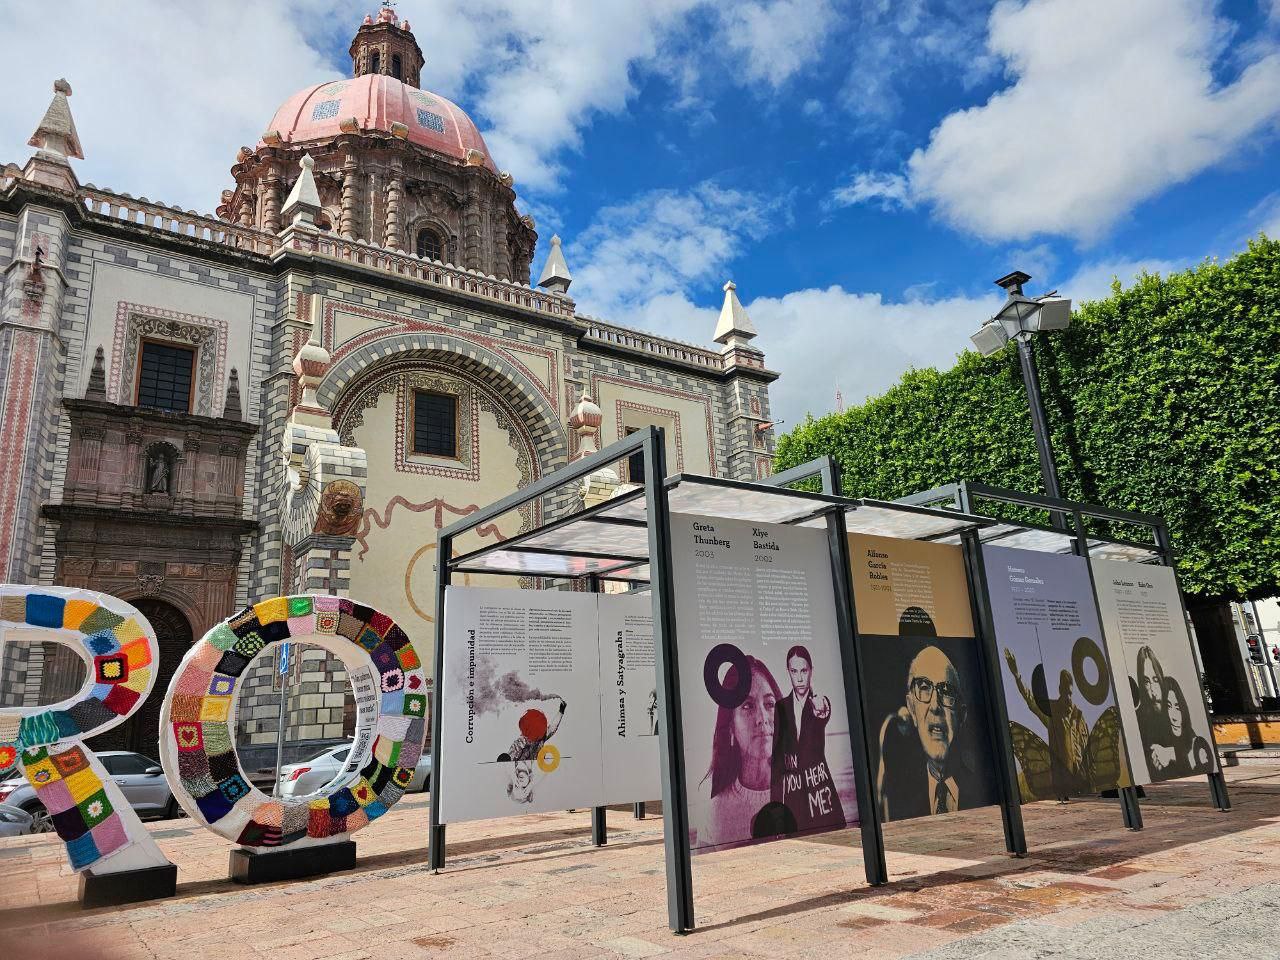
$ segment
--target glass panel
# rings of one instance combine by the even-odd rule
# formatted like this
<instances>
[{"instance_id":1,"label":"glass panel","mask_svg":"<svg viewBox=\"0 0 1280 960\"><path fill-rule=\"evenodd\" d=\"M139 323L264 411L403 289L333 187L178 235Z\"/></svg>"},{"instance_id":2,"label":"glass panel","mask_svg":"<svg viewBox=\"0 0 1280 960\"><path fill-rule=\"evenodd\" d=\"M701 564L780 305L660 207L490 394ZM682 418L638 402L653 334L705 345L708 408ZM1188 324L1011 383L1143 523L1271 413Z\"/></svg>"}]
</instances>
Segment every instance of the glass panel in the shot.
<instances>
[{"instance_id":1,"label":"glass panel","mask_svg":"<svg viewBox=\"0 0 1280 960\"><path fill-rule=\"evenodd\" d=\"M1092 541L1090 545L1089 553L1091 558L1127 561L1142 563L1156 562L1160 557L1156 551L1143 547L1097 541Z\"/></svg>"},{"instance_id":2,"label":"glass panel","mask_svg":"<svg viewBox=\"0 0 1280 960\"><path fill-rule=\"evenodd\" d=\"M978 524L978 519L964 514L924 513L906 506L863 500L857 508L845 514L848 532L905 539L920 539L934 537L970 528ZM822 520L806 522L807 526L820 525Z\"/></svg>"},{"instance_id":3,"label":"glass panel","mask_svg":"<svg viewBox=\"0 0 1280 960\"><path fill-rule=\"evenodd\" d=\"M630 557L648 558L648 528L600 522L584 519L537 535L525 541L520 545L563 550L567 552L582 551Z\"/></svg>"},{"instance_id":4,"label":"glass panel","mask_svg":"<svg viewBox=\"0 0 1280 960\"><path fill-rule=\"evenodd\" d=\"M515 550L498 550L468 562L465 569L472 571L492 570L517 572L523 574L562 577L573 577L605 571L618 566L625 561L591 558L570 555L526 553Z\"/></svg>"},{"instance_id":5,"label":"glass panel","mask_svg":"<svg viewBox=\"0 0 1280 960\"><path fill-rule=\"evenodd\" d=\"M167 344L143 342L140 365L138 395L138 406L183 413L189 412L190 407L194 350Z\"/></svg>"},{"instance_id":6,"label":"glass panel","mask_svg":"<svg viewBox=\"0 0 1280 960\"><path fill-rule=\"evenodd\" d=\"M454 458L457 454L457 399L454 395L423 392L414 393L413 453Z\"/></svg>"}]
</instances>

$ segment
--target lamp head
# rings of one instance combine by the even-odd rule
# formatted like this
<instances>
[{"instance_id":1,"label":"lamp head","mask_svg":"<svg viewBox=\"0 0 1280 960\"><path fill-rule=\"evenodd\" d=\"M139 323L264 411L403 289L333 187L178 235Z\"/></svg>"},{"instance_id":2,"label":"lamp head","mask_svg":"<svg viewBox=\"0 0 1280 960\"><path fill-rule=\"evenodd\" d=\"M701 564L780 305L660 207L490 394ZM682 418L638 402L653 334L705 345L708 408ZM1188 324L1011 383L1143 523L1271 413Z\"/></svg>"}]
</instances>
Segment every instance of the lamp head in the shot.
<instances>
[{"instance_id":1,"label":"lamp head","mask_svg":"<svg viewBox=\"0 0 1280 960\"><path fill-rule=\"evenodd\" d=\"M1032 278L1031 276L1021 271L1016 270L996 280L995 284L1006 290L1010 296L1021 295L1023 285Z\"/></svg>"},{"instance_id":2,"label":"lamp head","mask_svg":"<svg viewBox=\"0 0 1280 960\"><path fill-rule=\"evenodd\" d=\"M1009 338L1008 334L999 322L990 319L975 333L971 336L971 340L978 351L984 356L991 356L1003 349Z\"/></svg>"}]
</instances>

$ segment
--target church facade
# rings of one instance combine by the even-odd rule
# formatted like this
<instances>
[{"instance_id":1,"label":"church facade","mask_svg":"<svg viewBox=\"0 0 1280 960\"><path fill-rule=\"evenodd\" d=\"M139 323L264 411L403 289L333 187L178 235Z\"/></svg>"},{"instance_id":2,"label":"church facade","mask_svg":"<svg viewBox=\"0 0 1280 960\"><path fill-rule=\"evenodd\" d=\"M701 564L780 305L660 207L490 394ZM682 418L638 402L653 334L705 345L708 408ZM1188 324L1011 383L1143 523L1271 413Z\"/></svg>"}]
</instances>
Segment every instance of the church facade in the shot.
<instances>
[{"instance_id":1,"label":"church facade","mask_svg":"<svg viewBox=\"0 0 1280 960\"><path fill-rule=\"evenodd\" d=\"M205 216L79 182L71 161L84 158L63 80L30 142L31 157L0 172L0 562L9 582L65 584L110 592L139 606L161 633L163 685L190 642L245 604L285 592L347 593L388 613L420 640L431 636L435 608L437 529L638 427L664 426L671 469L751 480L769 473L773 443L767 390L773 379L731 283L711 348L665 339L578 315L558 237L536 287L529 280L539 235L476 127L459 107L418 87L423 57L408 24L386 7L359 27L351 47L352 77L306 88L280 106L256 146L240 148L215 215ZM341 670L320 651L303 651L290 676L290 736L313 743L340 739L344 726ZM58 687L60 666L34 649L4 656L6 697L37 697ZM240 709L242 744L275 742L272 664L262 663ZM566 491L480 530L477 536L500 540L582 503L582 491ZM155 716L140 716L115 745L146 751L154 741ZM624 463L611 483L632 480Z\"/></svg>"}]
</instances>

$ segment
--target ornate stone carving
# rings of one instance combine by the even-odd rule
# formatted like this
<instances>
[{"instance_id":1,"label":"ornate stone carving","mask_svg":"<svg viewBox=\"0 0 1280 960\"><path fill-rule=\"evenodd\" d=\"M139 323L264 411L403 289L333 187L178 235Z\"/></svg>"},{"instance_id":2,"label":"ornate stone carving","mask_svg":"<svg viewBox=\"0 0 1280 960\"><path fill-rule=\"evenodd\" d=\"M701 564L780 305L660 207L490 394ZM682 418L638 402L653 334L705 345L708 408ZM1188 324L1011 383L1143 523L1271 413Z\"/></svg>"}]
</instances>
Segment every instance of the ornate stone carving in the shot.
<instances>
[{"instance_id":1,"label":"ornate stone carving","mask_svg":"<svg viewBox=\"0 0 1280 960\"><path fill-rule=\"evenodd\" d=\"M144 596L155 596L159 594L163 588L165 581L165 577L158 575L142 574L137 579L137 587L140 594Z\"/></svg>"},{"instance_id":2,"label":"ornate stone carving","mask_svg":"<svg viewBox=\"0 0 1280 960\"><path fill-rule=\"evenodd\" d=\"M354 536L356 528L363 511L363 502L360 488L354 483L348 480L337 479L326 484L322 490L315 530L317 534L336 536Z\"/></svg>"}]
</instances>

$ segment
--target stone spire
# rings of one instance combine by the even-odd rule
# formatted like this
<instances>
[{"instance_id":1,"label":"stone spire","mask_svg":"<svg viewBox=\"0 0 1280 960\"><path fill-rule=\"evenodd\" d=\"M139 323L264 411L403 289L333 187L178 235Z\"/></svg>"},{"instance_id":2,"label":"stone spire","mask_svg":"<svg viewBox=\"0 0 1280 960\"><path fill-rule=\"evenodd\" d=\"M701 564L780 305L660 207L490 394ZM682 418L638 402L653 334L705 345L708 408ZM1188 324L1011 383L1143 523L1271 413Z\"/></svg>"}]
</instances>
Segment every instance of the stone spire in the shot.
<instances>
[{"instance_id":1,"label":"stone spire","mask_svg":"<svg viewBox=\"0 0 1280 960\"><path fill-rule=\"evenodd\" d=\"M304 224L315 227L315 217L321 210L321 203L313 173L314 162L309 153L303 155L300 161L302 171L285 202L282 211L283 221L288 224Z\"/></svg>"},{"instance_id":2,"label":"stone spire","mask_svg":"<svg viewBox=\"0 0 1280 960\"><path fill-rule=\"evenodd\" d=\"M293 410L292 418L295 422L332 429L332 419L329 413L319 402L317 389L331 365L331 355L321 344L322 297L313 295L311 299L312 329L309 339L301 348L295 357L292 365L302 392L299 402Z\"/></svg>"},{"instance_id":3,"label":"stone spire","mask_svg":"<svg viewBox=\"0 0 1280 960\"><path fill-rule=\"evenodd\" d=\"M579 401L572 411L568 420L568 425L578 438L578 452L574 459L579 459L599 452L597 435L602 422L602 410L592 399L588 392L584 389Z\"/></svg>"},{"instance_id":4,"label":"stone spire","mask_svg":"<svg viewBox=\"0 0 1280 960\"><path fill-rule=\"evenodd\" d=\"M105 379L104 348L98 345L95 352L85 396L89 400L106 400Z\"/></svg>"},{"instance_id":5,"label":"stone spire","mask_svg":"<svg viewBox=\"0 0 1280 960\"><path fill-rule=\"evenodd\" d=\"M736 293L736 284L731 280L724 283L725 298L715 331L714 340L724 345L727 351L739 346L745 346L747 342L757 336L757 331L739 300Z\"/></svg>"},{"instance_id":6,"label":"stone spire","mask_svg":"<svg viewBox=\"0 0 1280 960\"><path fill-rule=\"evenodd\" d=\"M70 166L69 159L80 159L84 157L67 98L73 92L65 79L60 79L53 84L54 96L43 118L27 144L38 149L28 162L24 171L25 179L70 192L78 191L78 182Z\"/></svg>"},{"instance_id":7,"label":"stone spire","mask_svg":"<svg viewBox=\"0 0 1280 960\"><path fill-rule=\"evenodd\" d=\"M554 293L566 294L572 281L572 277L565 261L561 247L561 238L557 235L553 235L551 239L552 247L537 285Z\"/></svg>"},{"instance_id":8,"label":"stone spire","mask_svg":"<svg viewBox=\"0 0 1280 960\"><path fill-rule=\"evenodd\" d=\"M224 402L222 415L223 419L239 421L243 419L241 400L237 369L233 366L230 371Z\"/></svg>"}]
</instances>

